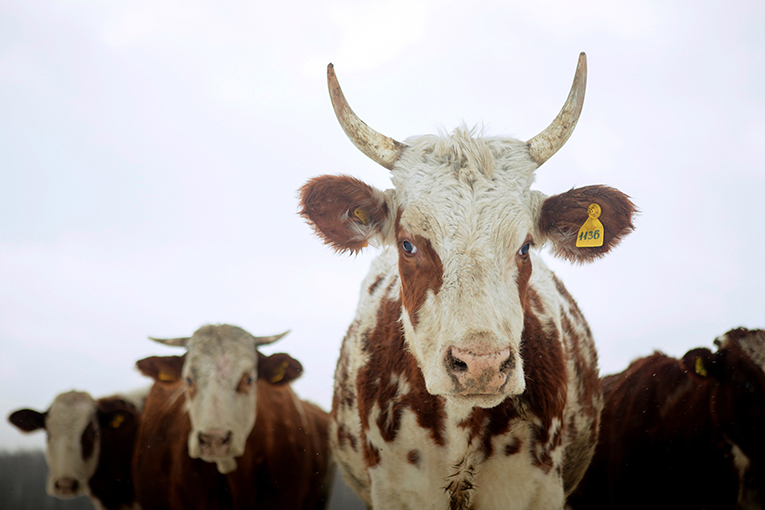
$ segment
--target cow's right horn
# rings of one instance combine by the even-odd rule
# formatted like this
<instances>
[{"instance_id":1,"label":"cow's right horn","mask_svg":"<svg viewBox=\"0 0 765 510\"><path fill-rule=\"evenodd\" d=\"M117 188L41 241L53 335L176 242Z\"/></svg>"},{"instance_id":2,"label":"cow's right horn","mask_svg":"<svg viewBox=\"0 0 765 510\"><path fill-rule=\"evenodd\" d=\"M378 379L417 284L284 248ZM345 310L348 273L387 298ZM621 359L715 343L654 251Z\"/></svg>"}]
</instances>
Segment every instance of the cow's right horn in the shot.
<instances>
[{"instance_id":1,"label":"cow's right horn","mask_svg":"<svg viewBox=\"0 0 765 510\"><path fill-rule=\"evenodd\" d=\"M340 124L346 134L356 147L375 162L390 170L398 159L403 151L407 146L372 129L359 118L355 114L348 104L337 80L332 63L329 63L327 70L328 86L333 107Z\"/></svg>"},{"instance_id":2,"label":"cow's right horn","mask_svg":"<svg viewBox=\"0 0 765 510\"><path fill-rule=\"evenodd\" d=\"M584 52L580 53L575 75L570 92L564 105L558 115L547 128L527 142L531 158L540 166L561 148L566 142L572 133L577 123L583 104L585 94L587 70L586 57Z\"/></svg>"}]
</instances>

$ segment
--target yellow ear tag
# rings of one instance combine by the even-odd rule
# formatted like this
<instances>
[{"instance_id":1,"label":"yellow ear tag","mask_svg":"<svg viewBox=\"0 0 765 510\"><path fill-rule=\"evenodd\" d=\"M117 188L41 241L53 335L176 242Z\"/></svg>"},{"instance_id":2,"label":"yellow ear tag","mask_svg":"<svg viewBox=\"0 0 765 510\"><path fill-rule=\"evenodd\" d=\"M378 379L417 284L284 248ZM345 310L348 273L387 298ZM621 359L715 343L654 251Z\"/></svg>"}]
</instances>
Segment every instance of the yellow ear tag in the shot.
<instances>
[{"instance_id":1,"label":"yellow ear tag","mask_svg":"<svg viewBox=\"0 0 765 510\"><path fill-rule=\"evenodd\" d=\"M160 371L158 375L158 379L161 381L172 381L176 380L172 375L167 373L168 372Z\"/></svg>"},{"instance_id":2,"label":"yellow ear tag","mask_svg":"<svg viewBox=\"0 0 765 510\"><path fill-rule=\"evenodd\" d=\"M703 377L707 377L708 373L704 366L702 358L698 355L695 360L695 373Z\"/></svg>"},{"instance_id":3,"label":"yellow ear tag","mask_svg":"<svg viewBox=\"0 0 765 510\"><path fill-rule=\"evenodd\" d=\"M365 226L368 222L368 217L366 211L360 208L356 208L353 213Z\"/></svg>"},{"instance_id":4,"label":"yellow ear tag","mask_svg":"<svg viewBox=\"0 0 765 510\"><path fill-rule=\"evenodd\" d=\"M588 218L579 230L576 243L576 247L599 247L603 245L604 232L604 228L602 224L598 219L601 214L601 207L597 204L593 203L588 206Z\"/></svg>"},{"instance_id":5,"label":"yellow ear tag","mask_svg":"<svg viewBox=\"0 0 765 510\"><path fill-rule=\"evenodd\" d=\"M274 372L274 374L269 380L270 383L275 383L281 381L284 377L286 373L286 370L289 364L287 361L283 361L280 365Z\"/></svg>"},{"instance_id":6,"label":"yellow ear tag","mask_svg":"<svg viewBox=\"0 0 765 510\"><path fill-rule=\"evenodd\" d=\"M110 424L110 427L115 429L120 427L123 422L124 422L125 418L122 414L117 414L113 419Z\"/></svg>"}]
</instances>

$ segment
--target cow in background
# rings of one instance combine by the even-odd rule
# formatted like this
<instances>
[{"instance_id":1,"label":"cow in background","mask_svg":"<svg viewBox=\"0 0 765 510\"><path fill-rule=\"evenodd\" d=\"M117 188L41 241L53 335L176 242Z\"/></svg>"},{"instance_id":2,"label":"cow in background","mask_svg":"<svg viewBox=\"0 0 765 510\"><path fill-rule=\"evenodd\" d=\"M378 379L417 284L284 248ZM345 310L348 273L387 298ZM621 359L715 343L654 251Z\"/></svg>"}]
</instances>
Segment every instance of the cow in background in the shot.
<instances>
[{"instance_id":1,"label":"cow in background","mask_svg":"<svg viewBox=\"0 0 765 510\"><path fill-rule=\"evenodd\" d=\"M45 489L49 495L64 499L88 495L96 508L115 509L136 508L131 466L134 443L147 390L141 390L127 395L116 395L95 400L87 392L71 391L57 395L47 412L40 412L29 409L17 410L8 417L9 422L24 432L45 430L47 435L45 455L49 470Z\"/></svg>"},{"instance_id":2,"label":"cow in background","mask_svg":"<svg viewBox=\"0 0 765 510\"><path fill-rule=\"evenodd\" d=\"M138 499L143 509L242 508L317 509L325 505L331 484L327 413L311 403L299 400L289 384L302 373L302 365L284 352L266 356L257 350L258 346L274 342L283 336L255 337L238 327L227 325L208 325L197 330L192 337L156 341L188 348L184 356L152 357L137 361L138 370L156 381L149 395L138 438L134 466Z\"/></svg>"},{"instance_id":3,"label":"cow in background","mask_svg":"<svg viewBox=\"0 0 765 510\"><path fill-rule=\"evenodd\" d=\"M691 349L679 360L658 352L650 356L633 361L625 371L604 378L605 406L602 416L600 438L593 461L581 485L569 502L574 509L644 509L762 509L765 496L765 363L765 331L740 328L730 331L715 341L719 349L714 353L706 348Z\"/></svg>"},{"instance_id":4,"label":"cow in background","mask_svg":"<svg viewBox=\"0 0 765 510\"><path fill-rule=\"evenodd\" d=\"M602 257L633 229L634 206L625 194L605 186L587 186L549 197L531 188L536 170L566 142L578 120L584 97L587 61L582 53L568 99L552 124L529 141L480 137L461 127L450 135L414 137L402 144L371 129L349 108L330 64L327 74L334 110L346 134L362 152L390 171L394 188L383 192L349 176L323 176L312 179L301 190L301 214L312 224L319 237L338 252L357 252L369 244L384 247L363 283L357 312L344 340L336 370L330 433L334 454L349 485L374 509L484 509L488 508L559 509L584 474L596 446L602 401L595 346L588 325L572 297L536 252L548 242L556 255L581 264Z\"/></svg>"}]
</instances>

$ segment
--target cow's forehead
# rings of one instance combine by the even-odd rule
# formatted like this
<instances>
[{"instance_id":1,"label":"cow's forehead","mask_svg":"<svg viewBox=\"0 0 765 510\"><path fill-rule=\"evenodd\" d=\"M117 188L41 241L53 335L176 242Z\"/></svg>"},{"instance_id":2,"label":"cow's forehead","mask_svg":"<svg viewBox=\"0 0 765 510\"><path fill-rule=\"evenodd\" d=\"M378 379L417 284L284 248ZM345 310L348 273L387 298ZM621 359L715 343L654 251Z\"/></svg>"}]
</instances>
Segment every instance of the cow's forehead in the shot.
<instances>
[{"instance_id":1,"label":"cow's forehead","mask_svg":"<svg viewBox=\"0 0 765 510\"><path fill-rule=\"evenodd\" d=\"M765 373L765 331L761 330L752 330L737 338L738 343L742 349L757 366Z\"/></svg>"},{"instance_id":2,"label":"cow's forehead","mask_svg":"<svg viewBox=\"0 0 765 510\"><path fill-rule=\"evenodd\" d=\"M257 354L252 337L247 334L243 335L229 329L217 329L198 332L189 340L187 358L183 368L185 372L193 371L202 372L213 370L219 375L224 375L230 373L243 366L250 368L255 364Z\"/></svg>"},{"instance_id":3,"label":"cow's forehead","mask_svg":"<svg viewBox=\"0 0 765 510\"><path fill-rule=\"evenodd\" d=\"M412 234L438 240L462 236L461 230L471 231L473 235L499 230L507 231L518 230L517 237L525 237L527 233L519 230L529 229L533 217L530 190L536 166L529 158L526 143L506 138L474 138L469 130L458 129L448 136L428 135L406 140L410 145L392 171L395 200L401 212L400 225Z\"/></svg>"},{"instance_id":4,"label":"cow's forehead","mask_svg":"<svg viewBox=\"0 0 765 510\"><path fill-rule=\"evenodd\" d=\"M71 391L57 396L50 408L46 420L46 426L50 432L71 430L76 424L82 427L96 414L96 402L88 393L75 391Z\"/></svg>"}]
</instances>

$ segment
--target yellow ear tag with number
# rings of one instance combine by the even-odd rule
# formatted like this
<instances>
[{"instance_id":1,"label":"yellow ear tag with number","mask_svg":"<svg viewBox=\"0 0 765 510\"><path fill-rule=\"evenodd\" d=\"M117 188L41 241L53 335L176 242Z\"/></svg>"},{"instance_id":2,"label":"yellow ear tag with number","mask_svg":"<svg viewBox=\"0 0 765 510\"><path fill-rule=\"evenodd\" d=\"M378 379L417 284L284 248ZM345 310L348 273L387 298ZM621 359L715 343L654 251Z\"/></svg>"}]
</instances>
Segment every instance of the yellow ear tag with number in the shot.
<instances>
[{"instance_id":1,"label":"yellow ear tag with number","mask_svg":"<svg viewBox=\"0 0 765 510\"><path fill-rule=\"evenodd\" d=\"M366 211L360 208L356 208L353 212L356 217L365 225L368 223L368 217Z\"/></svg>"},{"instance_id":2,"label":"yellow ear tag with number","mask_svg":"<svg viewBox=\"0 0 765 510\"><path fill-rule=\"evenodd\" d=\"M702 358L698 355L695 360L695 373L703 377L707 377L708 373L704 366Z\"/></svg>"},{"instance_id":3,"label":"yellow ear tag with number","mask_svg":"<svg viewBox=\"0 0 765 510\"><path fill-rule=\"evenodd\" d=\"M604 228L602 224L598 219L601 214L601 207L597 204L593 203L588 206L588 218L579 230L576 243L576 247L599 247L603 245L604 232Z\"/></svg>"},{"instance_id":4,"label":"yellow ear tag with number","mask_svg":"<svg viewBox=\"0 0 765 510\"><path fill-rule=\"evenodd\" d=\"M287 367L290 365L287 361L283 361L277 369L275 369L274 374L269 380L270 383L275 383L281 381L285 376Z\"/></svg>"},{"instance_id":5,"label":"yellow ear tag with number","mask_svg":"<svg viewBox=\"0 0 765 510\"><path fill-rule=\"evenodd\" d=\"M124 422L125 418L122 414L116 414L110 424L111 428L119 428L123 422Z\"/></svg>"}]
</instances>

